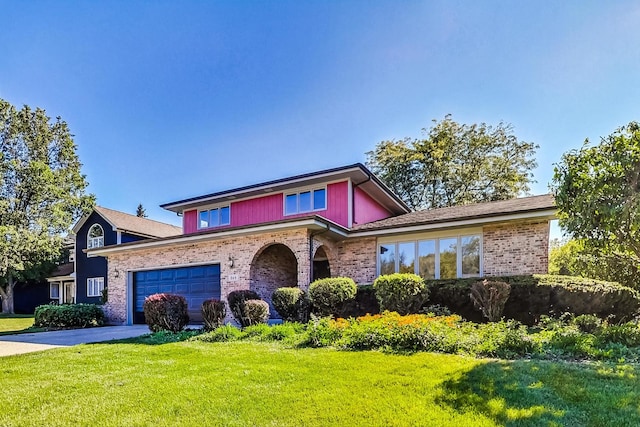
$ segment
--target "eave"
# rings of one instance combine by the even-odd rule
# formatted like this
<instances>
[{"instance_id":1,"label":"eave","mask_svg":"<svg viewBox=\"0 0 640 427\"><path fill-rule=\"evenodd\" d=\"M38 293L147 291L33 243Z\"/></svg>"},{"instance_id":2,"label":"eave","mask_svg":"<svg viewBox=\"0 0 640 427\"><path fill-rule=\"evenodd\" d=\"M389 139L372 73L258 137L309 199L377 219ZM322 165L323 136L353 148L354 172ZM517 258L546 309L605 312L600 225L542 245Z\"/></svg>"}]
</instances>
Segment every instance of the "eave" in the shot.
<instances>
[{"instance_id":1,"label":"eave","mask_svg":"<svg viewBox=\"0 0 640 427\"><path fill-rule=\"evenodd\" d=\"M304 228L316 231L324 231L337 238L343 239L347 237L347 229L327 219L317 216L304 218L282 222L266 223L257 225L229 228L213 232L204 232L163 238L159 238L102 247L83 251L90 257L101 256L107 257L111 255L145 249L158 248L211 241L256 234Z\"/></svg>"}]
</instances>

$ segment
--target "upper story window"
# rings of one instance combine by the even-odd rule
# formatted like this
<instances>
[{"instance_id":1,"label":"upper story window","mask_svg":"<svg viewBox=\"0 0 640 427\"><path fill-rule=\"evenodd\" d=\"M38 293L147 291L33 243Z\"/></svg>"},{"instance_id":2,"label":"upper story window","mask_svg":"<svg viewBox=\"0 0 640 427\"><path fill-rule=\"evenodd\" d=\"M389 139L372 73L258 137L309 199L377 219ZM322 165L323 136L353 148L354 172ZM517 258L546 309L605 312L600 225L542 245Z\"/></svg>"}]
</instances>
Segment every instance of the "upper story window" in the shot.
<instances>
[{"instance_id":1,"label":"upper story window","mask_svg":"<svg viewBox=\"0 0 640 427\"><path fill-rule=\"evenodd\" d=\"M287 194L285 197L285 215L289 215L326 209L326 191L325 187L320 189L310 190L292 194Z\"/></svg>"},{"instance_id":2,"label":"upper story window","mask_svg":"<svg viewBox=\"0 0 640 427\"><path fill-rule=\"evenodd\" d=\"M404 273L414 273L426 279L445 279L461 277L482 277L481 267L482 249L481 235L461 235L457 236L400 242L396 242L380 244L378 249L378 268L379 274Z\"/></svg>"},{"instance_id":3,"label":"upper story window","mask_svg":"<svg viewBox=\"0 0 640 427\"><path fill-rule=\"evenodd\" d=\"M227 206L206 210L199 211L199 228L207 228L221 226L230 224L230 208L231 207Z\"/></svg>"},{"instance_id":4,"label":"upper story window","mask_svg":"<svg viewBox=\"0 0 640 427\"><path fill-rule=\"evenodd\" d=\"M93 224L90 229L88 233L87 244L88 249L101 247L104 246L104 232L102 227L98 224Z\"/></svg>"}]
</instances>

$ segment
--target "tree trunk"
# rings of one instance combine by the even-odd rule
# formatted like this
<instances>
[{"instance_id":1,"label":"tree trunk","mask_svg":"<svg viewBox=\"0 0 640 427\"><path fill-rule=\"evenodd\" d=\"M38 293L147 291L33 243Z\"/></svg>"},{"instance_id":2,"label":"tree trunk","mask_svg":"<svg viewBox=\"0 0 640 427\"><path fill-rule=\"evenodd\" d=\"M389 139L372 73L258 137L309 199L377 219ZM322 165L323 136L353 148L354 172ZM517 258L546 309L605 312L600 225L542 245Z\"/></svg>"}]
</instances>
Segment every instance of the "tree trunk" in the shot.
<instances>
[{"instance_id":1,"label":"tree trunk","mask_svg":"<svg viewBox=\"0 0 640 427\"><path fill-rule=\"evenodd\" d=\"M6 289L0 288L0 296L2 300L2 312L8 314L14 314L14 293L15 281L10 273L7 278L7 284Z\"/></svg>"}]
</instances>

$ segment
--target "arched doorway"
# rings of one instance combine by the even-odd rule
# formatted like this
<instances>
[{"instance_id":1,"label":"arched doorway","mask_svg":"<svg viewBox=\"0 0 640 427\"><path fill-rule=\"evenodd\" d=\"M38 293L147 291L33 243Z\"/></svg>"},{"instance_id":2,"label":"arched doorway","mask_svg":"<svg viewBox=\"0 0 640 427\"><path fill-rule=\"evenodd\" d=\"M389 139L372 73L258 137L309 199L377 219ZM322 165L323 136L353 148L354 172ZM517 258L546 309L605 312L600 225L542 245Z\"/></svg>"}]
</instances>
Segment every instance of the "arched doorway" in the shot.
<instances>
[{"instance_id":1,"label":"arched doorway","mask_svg":"<svg viewBox=\"0 0 640 427\"><path fill-rule=\"evenodd\" d=\"M330 265L328 256L324 246L320 246L316 251L313 260L313 280L321 279L331 277Z\"/></svg>"},{"instance_id":2,"label":"arched doorway","mask_svg":"<svg viewBox=\"0 0 640 427\"><path fill-rule=\"evenodd\" d=\"M298 283L298 264L296 256L286 245L277 243L265 247L257 253L252 262L250 269L250 289L255 291L264 300L270 304L271 317L279 317L272 306L271 299L271 295L277 288L284 287L297 287Z\"/></svg>"}]
</instances>

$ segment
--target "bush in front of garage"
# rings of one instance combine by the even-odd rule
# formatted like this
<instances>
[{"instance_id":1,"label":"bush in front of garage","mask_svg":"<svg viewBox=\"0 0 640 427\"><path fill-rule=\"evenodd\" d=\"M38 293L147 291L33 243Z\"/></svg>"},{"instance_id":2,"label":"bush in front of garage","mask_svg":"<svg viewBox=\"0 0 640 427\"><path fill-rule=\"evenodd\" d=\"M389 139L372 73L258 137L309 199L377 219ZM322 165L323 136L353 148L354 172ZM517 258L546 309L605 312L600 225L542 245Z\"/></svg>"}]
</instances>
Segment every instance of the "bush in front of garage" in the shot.
<instances>
[{"instance_id":1,"label":"bush in front of garage","mask_svg":"<svg viewBox=\"0 0 640 427\"><path fill-rule=\"evenodd\" d=\"M255 291L249 290L237 290L229 293L227 297L229 308L233 316L239 324L243 327L249 326L251 324L247 316L245 302L251 300L261 300L260 296Z\"/></svg>"},{"instance_id":2,"label":"bush in front of garage","mask_svg":"<svg viewBox=\"0 0 640 427\"><path fill-rule=\"evenodd\" d=\"M34 322L34 327L55 328L83 328L97 326L102 326L104 323L104 314L102 310L99 306L92 304L71 304L69 305L43 305L39 306L35 309Z\"/></svg>"},{"instance_id":3,"label":"bush in front of garage","mask_svg":"<svg viewBox=\"0 0 640 427\"><path fill-rule=\"evenodd\" d=\"M204 327L205 331L211 331L223 325L226 314L226 306L225 302L217 299L210 299L204 301L201 308L201 312L203 317Z\"/></svg>"},{"instance_id":4,"label":"bush in front of garage","mask_svg":"<svg viewBox=\"0 0 640 427\"><path fill-rule=\"evenodd\" d=\"M269 310L269 305L266 301L260 300L247 300L244 304L244 310L246 318L247 326L255 325L265 323L268 321L270 313Z\"/></svg>"},{"instance_id":5,"label":"bush in front of garage","mask_svg":"<svg viewBox=\"0 0 640 427\"><path fill-rule=\"evenodd\" d=\"M165 293L158 293L150 296L145 299L143 306L145 321L149 328L153 332L158 332L164 330L176 333L182 330L188 324L189 319L186 300L183 296Z\"/></svg>"}]
</instances>

